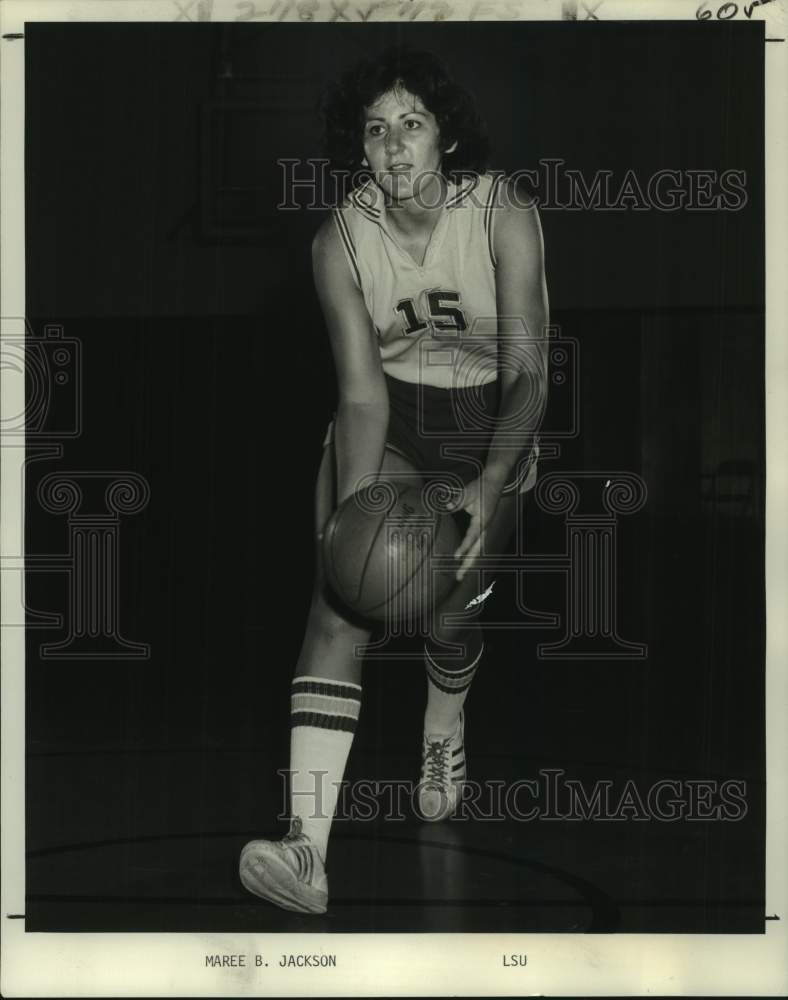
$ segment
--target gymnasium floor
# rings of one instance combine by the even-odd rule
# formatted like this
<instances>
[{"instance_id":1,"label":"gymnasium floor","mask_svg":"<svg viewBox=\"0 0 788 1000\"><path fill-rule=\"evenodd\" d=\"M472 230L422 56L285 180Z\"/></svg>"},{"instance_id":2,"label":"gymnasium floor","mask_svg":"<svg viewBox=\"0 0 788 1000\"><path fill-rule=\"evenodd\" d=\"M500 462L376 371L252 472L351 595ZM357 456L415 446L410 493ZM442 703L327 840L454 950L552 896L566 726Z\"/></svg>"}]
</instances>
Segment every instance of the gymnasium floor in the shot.
<instances>
[{"instance_id":1,"label":"gymnasium floor","mask_svg":"<svg viewBox=\"0 0 788 1000\"><path fill-rule=\"evenodd\" d=\"M29 684L26 928L31 931L216 931L449 932L454 931L763 933L764 795L761 733L763 693L756 667L743 685L741 664L755 663L756 636L718 617L712 648L688 639L687 623L699 610L687 598L692 582L676 579L646 620L629 614L630 637L645 622L652 640L647 661L594 662L538 661L534 645L556 635L537 631L493 634L487 668L478 673L468 704L466 738L470 777L480 783L538 778L540 770L553 769L589 788L608 780L619 795L629 779L643 795L658 780L745 781L747 812L736 821L461 819L426 825L404 808L401 820L336 820L329 853L330 911L323 917L288 914L248 895L237 880L237 855L247 839L286 832L277 818L283 789L275 769L287 767L287 679L267 688L263 674L227 671L206 693L205 676L164 689L140 665L116 668L112 678L98 666L59 670L48 664L47 685ZM416 780L425 679L418 662L405 661L396 669L366 666L364 703L347 779ZM726 580L726 561L757 550L721 520L715 539L719 577ZM672 560L655 556L650 568L658 585Z\"/></svg>"},{"instance_id":2,"label":"gymnasium floor","mask_svg":"<svg viewBox=\"0 0 788 1000\"><path fill-rule=\"evenodd\" d=\"M758 889L738 867L741 858L757 858L761 849L753 829L733 823L713 842L703 826L623 823L613 832L610 824L563 821L483 823L471 821L429 825L411 819L383 824L335 824L329 866L331 897L327 915L311 917L283 912L246 894L236 878L236 858L246 839L278 831L273 825L235 829L218 815L207 830L192 829L184 821L180 830L157 834L154 823L134 837L92 822L85 806L76 804L72 830L60 832L61 841L29 851L26 929L85 931L253 931L420 932L482 931L539 932L754 932L765 915ZM225 753L213 770L231 796L234 782L252 775L238 753ZM77 767L85 781L101 784L111 779L106 761L84 758ZM161 758L152 753L132 764L148 787L162 769ZM37 761L33 770L55 782L66 762L73 776L75 761ZM183 754L180 794L185 793L194 755ZM721 866L729 873L723 899L715 883Z\"/></svg>"}]
</instances>

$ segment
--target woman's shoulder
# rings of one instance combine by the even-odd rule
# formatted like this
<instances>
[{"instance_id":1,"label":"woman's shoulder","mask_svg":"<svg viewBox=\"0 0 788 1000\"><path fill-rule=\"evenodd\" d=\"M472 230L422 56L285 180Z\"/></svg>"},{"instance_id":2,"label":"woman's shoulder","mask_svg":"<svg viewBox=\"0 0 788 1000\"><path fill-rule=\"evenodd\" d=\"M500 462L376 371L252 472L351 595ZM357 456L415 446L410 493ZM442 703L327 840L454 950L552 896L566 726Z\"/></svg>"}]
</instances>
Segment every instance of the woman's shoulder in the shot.
<instances>
[{"instance_id":1,"label":"woman's shoulder","mask_svg":"<svg viewBox=\"0 0 788 1000\"><path fill-rule=\"evenodd\" d=\"M487 212L491 208L513 210L534 207L534 199L522 174L491 169L483 172L461 174L451 176L447 204L452 207L464 204Z\"/></svg>"},{"instance_id":2,"label":"woman's shoulder","mask_svg":"<svg viewBox=\"0 0 788 1000\"><path fill-rule=\"evenodd\" d=\"M541 226L537 204L538 200L526 180L516 174L501 176L493 200L496 211L491 213L494 223L492 227L492 252L496 261L508 258L519 261L538 257L543 251Z\"/></svg>"},{"instance_id":3,"label":"woman's shoulder","mask_svg":"<svg viewBox=\"0 0 788 1000\"><path fill-rule=\"evenodd\" d=\"M318 258L333 254L340 249L339 235L330 213L323 220L313 236L312 243L312 252L313 258Z\"/></svg>"},{"instance_id":4,"label":"woman's shoulder","mask_svg":"<svg viewBox=\"0 0 788 1000\"><path fill-rule=\"evenodd\" d=\"M447 206L451 208L463 204L478 207L486 205L495 185L496 175L491 172L450 171L444 176L447 182L446 199Z\"/></svg>"},{"instance_id":5,"label":"woman's shoulder","mask_svg":"<svg viewBox=\"0 0 788 1000\"><path fill-rule=\"evenodd\" d=\"M339 201L334 211L337 211L349 218L354 217L363 218L376 223L381 216L381 194L380 190L371 177L366 177L353 186Z\"/></svg>"},{"instance_id":6,"label":"woman's shoulder","mask_svg":"<svg viewBox=\"0 0 788 1000\"><path fill-rule=\"evenodd\" d=\"M347 225L336 210L332 210L319 226L312 239L312 255L313 271L317 282L330 285L347 293L353 287L362 289L359 255L355 240L349 233Z\"/></svg>"},{"instance_id":7,"label":"woman's shoulder","mask_svg":"<svg viewBox=\"0 0 788 1000\"><path fill-rule=\"evenodd\" d=\"M494 194L495 202L498 207L512 211L525 210L533 210L536 206L536 199L533 188L526 174L522 171L509 173L502 171L489 174L491 178L490 187Z\"/></svg>"}]
</instances>

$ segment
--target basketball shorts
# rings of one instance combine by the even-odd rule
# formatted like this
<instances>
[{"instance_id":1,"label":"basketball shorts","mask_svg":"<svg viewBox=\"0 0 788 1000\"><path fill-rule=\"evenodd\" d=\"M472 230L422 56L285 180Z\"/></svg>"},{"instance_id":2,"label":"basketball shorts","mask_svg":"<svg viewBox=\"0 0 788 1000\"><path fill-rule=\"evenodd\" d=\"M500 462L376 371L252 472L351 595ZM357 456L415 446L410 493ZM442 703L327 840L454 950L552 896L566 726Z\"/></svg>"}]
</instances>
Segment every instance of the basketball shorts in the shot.
<instances>
[{"instance_id":1,"label":"basketball shorts","mask_svg":"<svg viewBox=\"0 0 788 1000\"><path fill-rule=\"evenodd\" d=\"M406 458L423 476L427 482L440 480L451 482L456 478L465 484L478 477L482 470L494 431L494 423L499 403L499 385L497 381L469 388L450 389L405 382L386 375L389 398L389 422L386 446ZM537 479L538 440L516 465L510 481L504 488L504 493L525 492L533 488ZM325 437L324 446L333 440L333 420Z\"/></svg>"}]
</instances>

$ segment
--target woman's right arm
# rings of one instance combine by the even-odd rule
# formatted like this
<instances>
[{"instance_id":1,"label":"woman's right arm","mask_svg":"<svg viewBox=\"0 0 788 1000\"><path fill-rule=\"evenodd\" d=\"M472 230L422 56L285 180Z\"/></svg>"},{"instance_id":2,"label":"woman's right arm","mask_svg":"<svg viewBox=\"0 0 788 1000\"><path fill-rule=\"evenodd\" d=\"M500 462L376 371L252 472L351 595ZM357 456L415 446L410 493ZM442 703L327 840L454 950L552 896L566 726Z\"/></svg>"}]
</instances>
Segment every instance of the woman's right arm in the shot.
<instances>
[{"instance_id":1,"label":"woman's right arm","mask_svg":"<svg viewBox=\"0 0 788 1000\"><path fill-rule=\"evenodd\" d=\"M312 246L313 271L316 289L328 330L337 376L339 399L334 431L337 477L337 504L351 495L363 475L380 472L388 427L389 408L387 388L382 368L376 332L361 293L353 279L333 219L327 218L315 235Z\"/></svg>"}]
</instances>

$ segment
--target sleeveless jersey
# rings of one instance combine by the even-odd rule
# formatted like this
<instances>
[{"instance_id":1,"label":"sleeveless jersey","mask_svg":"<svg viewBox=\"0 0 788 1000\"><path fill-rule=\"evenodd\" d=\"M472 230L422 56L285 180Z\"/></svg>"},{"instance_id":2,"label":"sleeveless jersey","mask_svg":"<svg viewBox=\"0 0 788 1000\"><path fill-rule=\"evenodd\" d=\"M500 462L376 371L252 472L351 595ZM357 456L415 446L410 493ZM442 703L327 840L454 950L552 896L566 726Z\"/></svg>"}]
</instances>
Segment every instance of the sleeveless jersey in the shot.
<instances>
[{"instance_id":1,"label":"sleeveless jersey","mask_svg":"<svg viewBox=\"0 0 788 1000\"><path fill-rule=\"evenodd\" d=\"M497 314L493 241L494 203L503 175L484 174L465 178L458 184L449 181L447 196L420 266L398 243L388 223L383 192L371 179L355 190L332 213L354 280L360 289L378 335L383 371L401 381L447 388L459 388L485 384L497 378Z\"/></svg>"}]
</instances>

